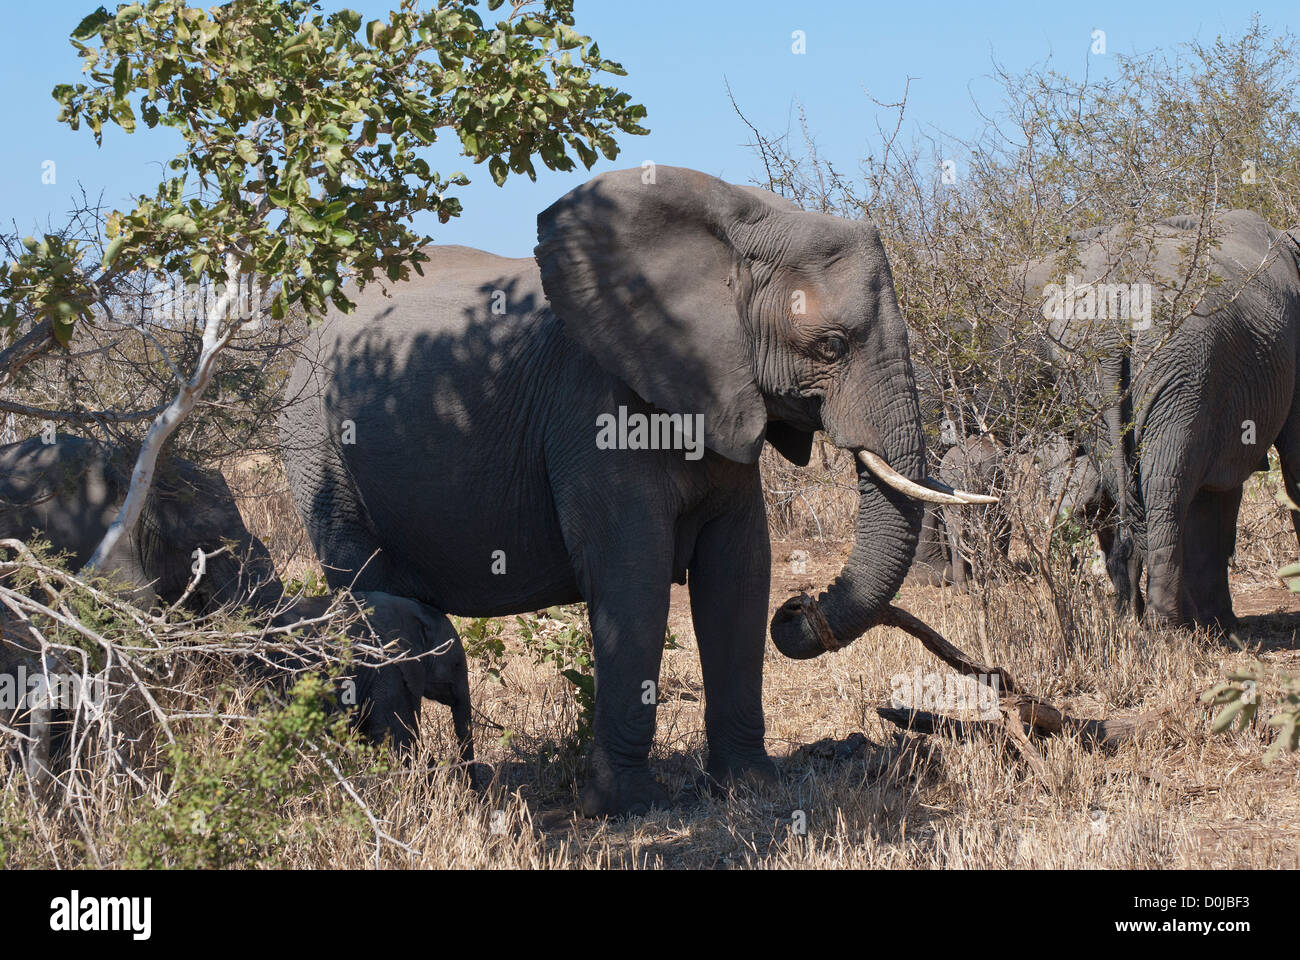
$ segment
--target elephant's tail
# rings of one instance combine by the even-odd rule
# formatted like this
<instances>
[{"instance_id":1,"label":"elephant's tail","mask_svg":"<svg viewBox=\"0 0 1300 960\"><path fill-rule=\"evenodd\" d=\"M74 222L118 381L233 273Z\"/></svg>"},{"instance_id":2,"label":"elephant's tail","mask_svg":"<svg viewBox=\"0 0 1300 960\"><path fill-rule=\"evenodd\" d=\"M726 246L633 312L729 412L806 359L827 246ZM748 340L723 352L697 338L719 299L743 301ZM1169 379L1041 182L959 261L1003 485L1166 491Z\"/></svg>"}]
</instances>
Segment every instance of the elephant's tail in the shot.
<instances>
[{"instance_id":1,"label":"elephant's tail","mask_svg":"<svg viewBox=\"0 0 1300 960\"><path fill-rule=\"evenodd\" d=\"M1142 502L1137 451L1137 436L1139 429L1134 413L1131 355L1126 345L1115 362L1114 381L1114 401L1105 409L1103 418L1106 435L1106 452L1102 474L1104 486L1109 486L1117 511L1114 545L1108 563L1110 578L1120 592L1121 604L1138 599L1127 595L1137 586L1130 582L1130 559L1136 551L1140 557L1146 550L1145 515Z\"/></svg>"}]
</instances>

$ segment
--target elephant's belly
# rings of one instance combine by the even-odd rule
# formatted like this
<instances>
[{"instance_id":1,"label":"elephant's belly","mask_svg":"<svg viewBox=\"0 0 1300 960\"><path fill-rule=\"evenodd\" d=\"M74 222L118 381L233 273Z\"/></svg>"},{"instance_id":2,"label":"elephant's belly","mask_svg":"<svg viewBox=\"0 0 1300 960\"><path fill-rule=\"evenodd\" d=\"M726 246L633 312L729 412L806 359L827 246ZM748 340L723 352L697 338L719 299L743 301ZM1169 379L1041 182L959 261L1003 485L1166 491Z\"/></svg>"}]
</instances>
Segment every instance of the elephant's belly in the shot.
<instances>
[{"instance_id":1,"label":"elephant's belly","mask_svg":"<svg viewBox=\"0 0 1300 960\"><path fill-rule=\"evenodd\" d=\"M499 616L532 611L548 606L581 600L571 561L556 520L493 507L489 498L456 497L445 493L435 501L409 501L401 511L372 511L372 522L389 560L408 581L401 592L425 601L444 612L464 616Z\"/></svg>"}]
</instances>

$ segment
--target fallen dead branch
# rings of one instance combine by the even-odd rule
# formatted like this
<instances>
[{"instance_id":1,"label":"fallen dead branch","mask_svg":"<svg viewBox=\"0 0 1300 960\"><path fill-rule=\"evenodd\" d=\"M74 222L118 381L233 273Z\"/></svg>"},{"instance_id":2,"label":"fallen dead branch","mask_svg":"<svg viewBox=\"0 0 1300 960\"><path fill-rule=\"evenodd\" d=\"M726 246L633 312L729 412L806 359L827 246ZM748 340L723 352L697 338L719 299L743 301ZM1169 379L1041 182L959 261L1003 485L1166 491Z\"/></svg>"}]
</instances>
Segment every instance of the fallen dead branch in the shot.
<instances>
[{"instance_id":1,"label":"fallen dead branch","mask_svg":"<svg viewBox=\"0 0 1300 960\"><path fill-rule=\"evenodd\" d=\"M1003 667L986 665L971 658L922 621L906 611L890 605L880 623L901 629L918 639L926 649L961 674L973 677L999 694L999 716L995 719L966 720L917 709L882 706L877 708L878 716L892 724L918 734L947 734L960 738L1003 734L1039 778L1045 781L1047 774L1046 764L1030 737L1074 735L1086 746L1108 748L1133 739L1154 728L1164 716L1165 710L1101 720L1072 717L1046 701L1020 691L1010 673Z\"/></svg>"}]
</instances>

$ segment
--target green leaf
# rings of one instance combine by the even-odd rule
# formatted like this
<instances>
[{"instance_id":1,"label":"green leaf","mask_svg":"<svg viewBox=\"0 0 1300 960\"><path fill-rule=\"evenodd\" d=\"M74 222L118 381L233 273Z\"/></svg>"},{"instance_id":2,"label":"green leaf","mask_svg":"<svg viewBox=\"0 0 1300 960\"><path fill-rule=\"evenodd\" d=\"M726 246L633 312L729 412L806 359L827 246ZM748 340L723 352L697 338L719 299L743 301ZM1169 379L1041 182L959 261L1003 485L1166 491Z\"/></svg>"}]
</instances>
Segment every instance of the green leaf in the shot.
<instances>
[{"instance_id":1,"label":"green leaf","mask_svg":"<svg viewBox=\"0 0 1300 960\"><path fill-rule=\"evenodd\" d=\"M108 22L111 17L107 10L102 5L98 9L83 19L70 35L73 40L84 40L97 35L104 24Z\"/></svg>"},{"instance_id":2,"label":"green leaf","mask_svg":"<svg viewBox=\"0 0 1300 960\"><path fill-rule=\"evenodd\" d=\"M235 151L239 157L249 164L256 164L259 158L258 152L254 144L249 139L240 139L236 144Z\"/></svg>"},{"instance_id":3,"label":"green leaf","mask_svg":"<svg viewBox=\"0 0 1300 960\"><path fill-rule=\"evenodd\" d=\"M189 239L198 234L198 227L194 220L186 214L178 212L170 215L163 220L162 227L166 230L178 232Z\"/></svg>"},{"instance_id":4,"label":"green leaf","mask_svg":"<svg viewBox=\"0 0 1300 960\"><path fill-rule=\"evenodd\" d=\"M119 236L111 242L106 249L101 264L102 268L106 270L110 268L117 258L126 242L126 236Z\"/></svg>"},{"instance_id":5,"label":"green leaf","mask_svg":"<svg viewBox=\"0 0 1300 960\"><path fill-rule=\"evenodd\" d=\"M1211 732L1216 734L1224 732L1231 724L1233 720L1246 705L1241 699L1236 699L1225 707L1214 720L1211 727Z\"/></svg>"},{"instance_id":6,"label":"green leaf","mask_svg":"<svg viewBox=\"0 0 1300 960\"><path fill-rule=\"evenodd\" d=\"M493 156L489 161L489 171L493 179L497 186L503 185L508 176L508 168L506 162L498 156Z\"/></svg>"},{"instance_id":7,"label":"green leaf","mask_svg":"<svg viewBox=\"0 0 1300 960\"><path fill-rule=\"evenodd\" d=\"M345 214L348 208L348 201L339 199L328 203L321 207L316 213L317 217L329 223L333 223L342 218Z\"/></svg>"}]
</instances>

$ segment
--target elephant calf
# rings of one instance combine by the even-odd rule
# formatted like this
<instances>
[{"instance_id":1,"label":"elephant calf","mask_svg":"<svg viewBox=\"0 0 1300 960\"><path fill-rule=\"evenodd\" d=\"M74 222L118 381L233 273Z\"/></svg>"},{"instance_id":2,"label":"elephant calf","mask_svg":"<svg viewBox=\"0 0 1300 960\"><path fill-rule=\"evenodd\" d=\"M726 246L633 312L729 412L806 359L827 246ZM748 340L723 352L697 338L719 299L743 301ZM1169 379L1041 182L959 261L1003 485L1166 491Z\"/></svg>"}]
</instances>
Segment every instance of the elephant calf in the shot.
<instances>
[{"instance_id":1,"label":"elephant calf","mask_svg":"<svg viewBox=\"0 0 1300 960\"><path fill-rule=\"evenodd\" d=\"M356 617L349 626L349 636L378 645L401 658L381 665L360 665L346 678L340 698L344 705L357 705L355 724L362 734L375 743L389 740L397 750L409 749L418 731L421 702L426 697L451 708L461 761L470 762L473 758L467 660L459 636L449 620L418 601L378 591L353 593L350 605ZM288 626L325 615L332 601L329 596L297 599L290 608L272 619L273 626Z\"/></svg>"}]
</instances>

